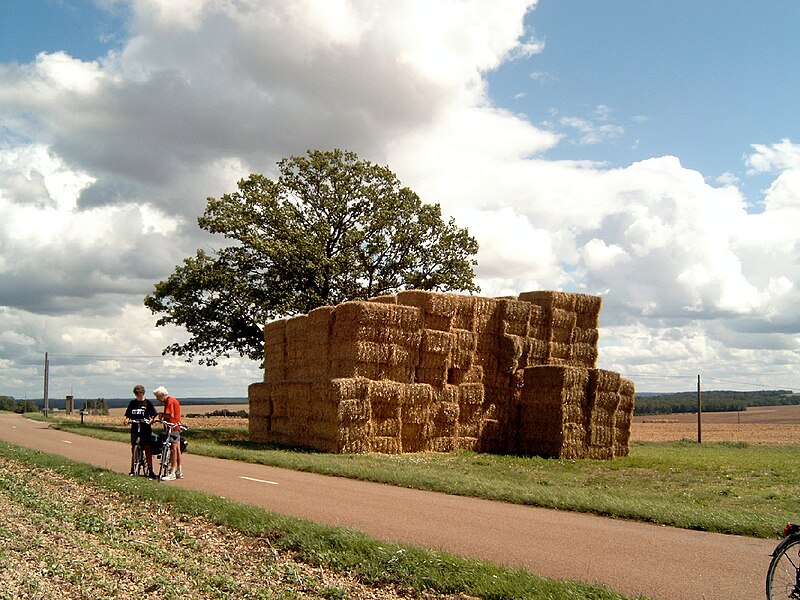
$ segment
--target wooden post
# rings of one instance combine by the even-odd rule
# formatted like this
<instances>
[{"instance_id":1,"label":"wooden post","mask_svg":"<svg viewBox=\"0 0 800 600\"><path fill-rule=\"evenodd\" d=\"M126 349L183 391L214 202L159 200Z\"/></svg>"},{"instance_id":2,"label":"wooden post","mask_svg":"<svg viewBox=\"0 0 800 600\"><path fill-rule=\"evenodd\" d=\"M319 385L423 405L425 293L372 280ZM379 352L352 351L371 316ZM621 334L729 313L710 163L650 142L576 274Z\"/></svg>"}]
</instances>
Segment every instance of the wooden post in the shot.
<instances>
[{"instance_id":1,"label":"wooden post","mask_svg":"<svg viewBox=\"0 0 800 600\"><path fill-rule=\"evenodd\" d=\"M702 438L701 415L702 411L701 392L701 381L699 373L697 379L697 440L698 444L702 443Z\"/></svg>"},{"instance_id":2,"label":"wooden post","mask_svg":"<svg viewBox=\"0 0 800 600\"><path fill-rule=\"evenodd\" d=\"M44 379L43 402L43 411L46 418L48 416L49 408L49 361L48 354L46 351L45 355L44 372Z\"/></svg>"}]
</instances>

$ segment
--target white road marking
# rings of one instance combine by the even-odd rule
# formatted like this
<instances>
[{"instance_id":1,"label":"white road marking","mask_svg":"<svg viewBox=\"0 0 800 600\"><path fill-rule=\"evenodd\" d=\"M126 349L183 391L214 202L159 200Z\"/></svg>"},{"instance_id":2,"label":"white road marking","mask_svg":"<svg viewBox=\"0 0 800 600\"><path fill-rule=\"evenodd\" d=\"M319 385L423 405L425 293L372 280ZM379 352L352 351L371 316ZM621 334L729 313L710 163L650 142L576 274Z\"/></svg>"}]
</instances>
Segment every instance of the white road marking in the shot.
<instances>
[{"instance_id":1,"label":"white road marking","mask_svg":"<svg viewBox=\"0 0 800 600\"><path fill-rule=\"evenodd\" d=\"M274 485L278 485L278 483L273 481L269 481L255 478L244 476L240 476L241 479L247 480L255 482L264 483Z\"/></svg>"},{"instance_id":2,"label":"white road marking","mask_svg":"<svg viewBox=\"0 0 800 600\"><path fill-rule=\"evenodd\" d=\"M62 442L67 444L71 444L74 442L67 440L62 440Z\"/></svg>"}]
</instances>

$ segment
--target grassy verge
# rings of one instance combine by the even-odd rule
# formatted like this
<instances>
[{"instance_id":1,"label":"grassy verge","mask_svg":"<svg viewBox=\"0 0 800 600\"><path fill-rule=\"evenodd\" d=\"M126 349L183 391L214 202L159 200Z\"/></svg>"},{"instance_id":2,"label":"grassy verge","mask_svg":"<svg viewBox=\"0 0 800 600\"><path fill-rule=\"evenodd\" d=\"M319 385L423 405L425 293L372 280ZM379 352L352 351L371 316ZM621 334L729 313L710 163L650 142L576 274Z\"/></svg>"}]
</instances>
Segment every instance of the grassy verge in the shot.
<instances>
[{"instance_id":1,"label":"grassy verge","mask_svg":"<svg viewBox=\"0 0 800 600\"><path fill-rule=\"evenodd\" d=\"M484 562L463 559L447 553L427 551L407 545L382 543L354 530L330 527L280 515L194 491L157 485L51 455L0 442L0 496L7 518L0 528L0 579L11 596L40 597L122 597L265 598L458 598L580 600L624 600L622 596L602 587L538 578L521 569L503 569ZM157 562L169 571L152 567Z\"/></svg>"},{"instance_id":2,"label":"grassy verge","mask_svg":"<svg viewBox=\"0 0 800 600\"><path fill-rule=\"evenodd\" d=\"M686 528L759 537L775 537L787 521L799 518L795 487L800 477L800 447L751 445L740 443L708 443L701 445L692 442L634 443L630 456L609 461L584 460L574 461L470 453L387 455L338 455L278 448L249 443L244 429L192 430L188 436L192 453L454 494L646 521ZM80 427L73 423L53 421L53 425L73 432L120 440L128 439L122 427Z\"/></svg>"}]
</instances>

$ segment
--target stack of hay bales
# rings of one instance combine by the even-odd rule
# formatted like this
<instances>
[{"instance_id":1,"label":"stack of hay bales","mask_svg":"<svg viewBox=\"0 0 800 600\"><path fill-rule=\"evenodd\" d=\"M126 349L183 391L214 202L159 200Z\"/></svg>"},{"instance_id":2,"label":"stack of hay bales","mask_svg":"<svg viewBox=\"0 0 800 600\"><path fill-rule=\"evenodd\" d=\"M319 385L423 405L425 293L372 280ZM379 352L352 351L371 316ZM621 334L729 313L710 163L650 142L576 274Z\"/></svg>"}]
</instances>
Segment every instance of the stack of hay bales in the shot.
<instances>
[{"instance_id":1,"label":"stack of hay bales","mask_svg":"<svg viewBox=\"0 0 800 600\"><path fill-rule=\"evenodd\" d=\"M588 371L582 368L558 365L527 368L524 374L524 385L519 406L519 412L517 448L519 452L559 458L584 458L586 454L587 439L586 422Z\"/></svg>"},{"instance_id":2,"label":"stack of hay bales","mask_svg":"<svg viewBox=\"0 0 800 600\"><path fill-rule=\"evenodd\" d=\"M250 436L252 440L309 447L332 452L403 452L469 450L539 454L548 456L609 458L627 453L634 393L632 383L596 369L600 297L547 291L521 293L519 297L487 298L411 290L392 295L316 309L311 313L267 324L264 329L265 357L264 381L250 386Z\"/></svg>"}]
</instances>

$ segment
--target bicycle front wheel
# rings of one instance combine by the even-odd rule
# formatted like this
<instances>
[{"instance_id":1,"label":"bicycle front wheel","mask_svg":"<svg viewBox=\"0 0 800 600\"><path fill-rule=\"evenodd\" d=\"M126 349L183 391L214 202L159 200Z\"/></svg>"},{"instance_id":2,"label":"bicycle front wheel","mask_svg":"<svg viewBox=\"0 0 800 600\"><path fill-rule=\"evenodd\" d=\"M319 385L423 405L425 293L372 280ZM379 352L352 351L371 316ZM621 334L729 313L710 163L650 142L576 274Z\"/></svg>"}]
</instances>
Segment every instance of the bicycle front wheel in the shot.
<instances>
[{"instance_id":1,"label":"bicycle front wheel","mask_svg":"<svg viewBox=\"0 0 800 600\"><path fill-rule=\"evenodd\" d=\"M165 476L169 474L170 470L171 450L169 442L162 447L160 458L160 463L159 480L162 480Z\"/></svg>"},{"instance_id":2,"label":"bicycle front wheel","mask_svg":"<svg viewBox=\"0 0 800 600\"><path fill-rule=\"evenodd\" d=\"M146 458L143 446L140 444L136 444L133 451L134 455L134 471L135 475L140 476L146 476L147 474Z\"/></svg>"},{"instance_id":3,"label":"bicycle front wheel","mask_svg":"<svg viewBox=\"0 0 800 600\"><path fill-rule=\"evenodd\" d=\"M791 539L771 561L768 569L766 583L767 600L800 600L800 534Z\"/></svg>"}]
</instances>

